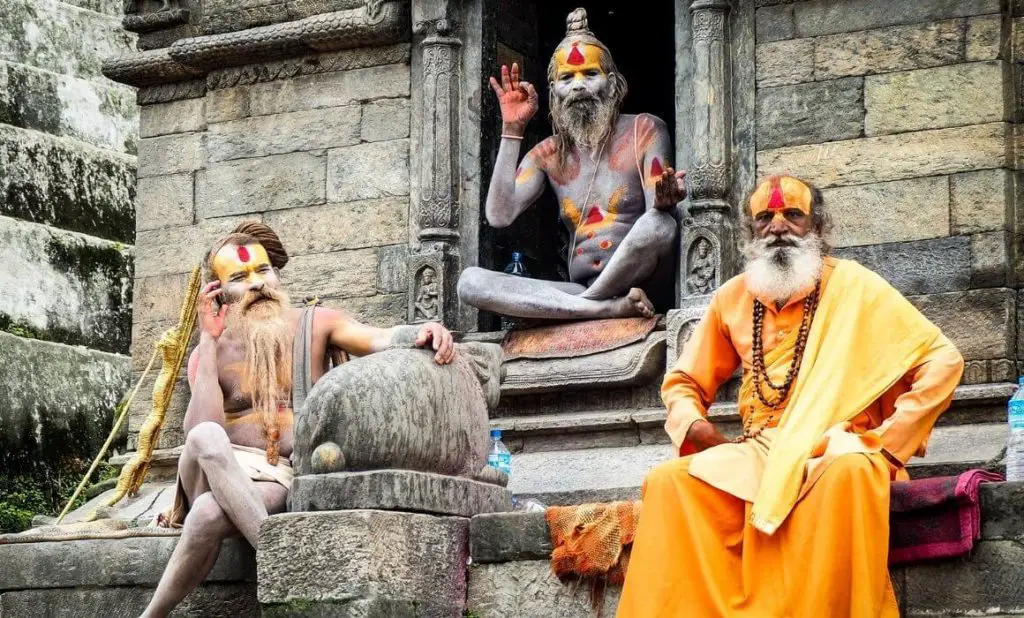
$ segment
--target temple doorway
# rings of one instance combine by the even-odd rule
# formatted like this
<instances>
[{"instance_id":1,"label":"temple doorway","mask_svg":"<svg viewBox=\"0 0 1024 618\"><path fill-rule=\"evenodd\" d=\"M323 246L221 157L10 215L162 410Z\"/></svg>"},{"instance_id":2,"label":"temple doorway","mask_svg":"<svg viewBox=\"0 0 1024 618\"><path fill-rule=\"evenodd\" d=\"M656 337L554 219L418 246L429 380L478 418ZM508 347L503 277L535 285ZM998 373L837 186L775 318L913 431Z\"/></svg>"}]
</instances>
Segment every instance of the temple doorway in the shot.
<instances>
[{"instance_id":1,"label":"temple doorway","mask_svg":"<svg viewBox=\"0 0 1024 618\"><path fill-rule=\"evenodd\" d=\"M670 135L675 135L675 21L674 2L639 3L610 0L497 0L494 24L494 46L484 52L485 75L496 74L502 64L520 63L525 78L535 84L540 95L540 110L529 126L522 153L552 133L548 117L546 68L552 52L565 35L565 16L581 5L587 10L590 29L609 47L620 70L628 82L629 90L622 113L652 113L667 122ZM565 262L569 235L559 220L556 201L549 187L541 199L508 228L497 229L481 224L479 265L492 270L501 270L509 263L513 252L520 252L532 277L553 280L566 280ZM482 110L482 163L481 212L499 143L501 114L487 85ZM673 279L669 279L657 299L652 297L660 313L672 307L675 296ZM498 329L496 316L480 313L480 330Z\"/></svg>"}]
</instances>

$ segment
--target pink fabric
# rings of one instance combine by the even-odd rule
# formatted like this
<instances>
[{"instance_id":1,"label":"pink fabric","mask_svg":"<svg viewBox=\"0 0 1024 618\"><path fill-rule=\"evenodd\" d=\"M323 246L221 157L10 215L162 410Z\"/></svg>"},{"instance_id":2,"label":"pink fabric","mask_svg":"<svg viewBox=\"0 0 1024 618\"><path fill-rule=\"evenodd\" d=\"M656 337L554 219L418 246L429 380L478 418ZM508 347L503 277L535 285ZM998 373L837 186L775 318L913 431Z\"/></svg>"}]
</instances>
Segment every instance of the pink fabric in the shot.
<instances>
[{"instance_id":1,"label":"pink fabric","mask_svg":"<svg viewBox=\"0 0 1024 618\"><path fill-rule=\"evenodd\" d=\"M1003 481L1002 475L984 470L970 470L958 476L928 478L919 480L893 483L891 492L890 519L890 547L889 564L894 565L961 556L970 552L981 533L981 519L979 495L980 483Z\"/></svg>"}]
</instances>

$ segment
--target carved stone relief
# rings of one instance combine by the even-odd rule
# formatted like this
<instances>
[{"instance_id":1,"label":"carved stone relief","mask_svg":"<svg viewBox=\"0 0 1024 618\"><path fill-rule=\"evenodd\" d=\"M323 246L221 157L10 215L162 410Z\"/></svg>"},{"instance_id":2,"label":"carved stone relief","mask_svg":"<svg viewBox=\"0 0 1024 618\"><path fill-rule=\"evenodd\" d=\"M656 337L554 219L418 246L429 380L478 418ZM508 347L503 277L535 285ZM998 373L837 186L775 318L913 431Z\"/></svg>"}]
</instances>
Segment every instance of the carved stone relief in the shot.
<instances>
[{"instance_id":1,"label":"carved stone relief","mask_svg":"<svg viewBox=\"0 0 1024 618\"><path fill-rule=\"evenodd\" d=\"M707 305L710 300L710 295L701 297L692 297L686 301L687 305L682 308L668 311L666 327L667 335L666 371L673 368L685 344L692 334L696 326L706 311Z\"/></svg>"},{"instance_id":2,"label":"carved stone relief","mask_svg":"<svg viewBox=\"0 0 1024 618\"><path fill-rule=\"evenodd\" d=\"M426 266L418 274L418 290L414 303L415 321L432 321L438 319L440 312L440 292L437 280L437 273L432 267Z\"/></svg>"},{"instance_id":3,"label":"carved stone relief","mask_svg":"<svg viewBox=\"0 0 1024 618\"><path fill-rule=\"evenodd\" d=\"M721 259L720 241L717 237L707 231L701 230L693 238L688 249L686 262L686 289L689 294L710 294L722 283L719 276Z\"/></svg>"}]
</instances>

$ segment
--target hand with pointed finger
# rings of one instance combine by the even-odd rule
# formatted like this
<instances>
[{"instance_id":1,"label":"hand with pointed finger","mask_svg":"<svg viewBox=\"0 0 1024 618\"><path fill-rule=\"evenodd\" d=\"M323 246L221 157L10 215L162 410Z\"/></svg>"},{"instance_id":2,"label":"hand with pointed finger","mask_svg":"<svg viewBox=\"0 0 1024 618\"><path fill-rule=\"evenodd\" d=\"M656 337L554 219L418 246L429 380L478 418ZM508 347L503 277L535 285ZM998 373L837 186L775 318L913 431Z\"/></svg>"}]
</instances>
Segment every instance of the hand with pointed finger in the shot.
<instances>
[{"instance_id":1,"label":"hand with pointed finger","mask_svg":"<svg viewBox=\"0 0 1024 618\"><path fill-rule=\"evenodd\" d=\"M520 79L520 70L517 63L513 63L511 70L504 64L501 68L501 84L494 77L490 77L490 85L498 97L503 123L503 133L522 136L525 131L526 126L539 109L539 102L538 95L533 85L526 81Z\"/></svg>"},{"instance_id":2,"label":"hand with pointed finger","mask_svg":"<svg viewBox=\"0 0 1024 618\"><path fill-rule=\"evenodd\" d=\"M230 306L223 301L223 290L219 281L212 281L204 287L200 293L197 311L197 316L202 332L207 333L215 340L219 338L226 328L226 316Z\"/></svg>"},{"instance_id":3,"label":"hand with pointed finger","mask_svg":"<svg viewBox=\"0 0 1024 618\"><path fill-rule=\"evenodd\" d=\"M668 167L663 173L656 183L654 208L665 211L670 211L680 202L686 198L685 171L674 171L672 167Z\"/></svg>"},{"instance_id":4,"label":"hand with pointed finger","mask_svg":"<svg viewBox=\"0 0 1024 618\"><path fill-rule=\"evenodd\" d=\"M440 324L431 322L423 325L417 336L414 345L419 348L425 348L429 345L435 352L434 359L436 363L442 365L451 363L455 356L455 351L453 338L451 332Z\"/></svg>"}]
</instances>

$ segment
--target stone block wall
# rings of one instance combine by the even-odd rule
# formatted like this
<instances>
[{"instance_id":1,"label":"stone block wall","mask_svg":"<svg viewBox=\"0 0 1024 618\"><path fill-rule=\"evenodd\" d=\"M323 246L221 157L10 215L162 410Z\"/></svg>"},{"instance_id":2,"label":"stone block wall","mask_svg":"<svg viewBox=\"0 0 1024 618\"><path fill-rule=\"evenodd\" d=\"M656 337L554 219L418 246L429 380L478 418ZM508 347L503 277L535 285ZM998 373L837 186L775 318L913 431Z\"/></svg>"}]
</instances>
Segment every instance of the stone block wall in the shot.
<instances>
[{"instance_id":1,"label":"stone block wall","mask_svg":"<svg viewBox=\"0 0 1024 618\"><path fill-rule=\"evenodd\" d=\"M970 383L1013 380L1017 372L1017 278L1014 269L1017 234L1014 199L1017 180L1013 151L1017 105L1013 78L1012 21L998 0L891 2L887 0L811 0L798 2L760 0L756 10L756 156L758 176L789 172L820 186L835 226L832 239L839 256L855 259L889 279L953 339L969 362L964 380Z\"/></svg>"},{"instance_id":2,"label":"stone block wall","mask_svg":"<svg viewBox=\"0 0 1024 618\"><path fill-rule=\"evenodd\" d=\"M145 367L157 338L176 322L187 277L211 243L244 220L262 220L278 232L292 259L280 275L293 302L315 294L329 306L345 310L364 322L383 327L405 322L407 303L406 257L409 245L410 45L401 43L212 71L198 97L143 104L140 114L138 209L138 247L135 276L136 299L132 321L132 364L136 374ZM158 446L171 447L182 443L181 421L188 398L184 379ZM149 409L147 401L139 401L130 418L130 446Z\"/></svg>"},{"instance_id":3,"label":"stone block wall","mask_svg":"<svg viewBox=\"0 0 1024 618\"><path fill-rule=\"evenodd\" d=\"M133 48L135 38L121 28L120 0L0 0L0 290L0 473L0 477L42 471L51 475L57 466L75 476L83 470L69 469L93 457L110 429L113 409L128 388L131 314L132 246L135 241L134 215L137 121L134 90L101 76L101 59Z\"/></svg>"}]
</instances>

